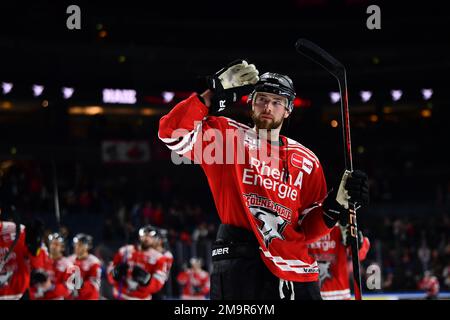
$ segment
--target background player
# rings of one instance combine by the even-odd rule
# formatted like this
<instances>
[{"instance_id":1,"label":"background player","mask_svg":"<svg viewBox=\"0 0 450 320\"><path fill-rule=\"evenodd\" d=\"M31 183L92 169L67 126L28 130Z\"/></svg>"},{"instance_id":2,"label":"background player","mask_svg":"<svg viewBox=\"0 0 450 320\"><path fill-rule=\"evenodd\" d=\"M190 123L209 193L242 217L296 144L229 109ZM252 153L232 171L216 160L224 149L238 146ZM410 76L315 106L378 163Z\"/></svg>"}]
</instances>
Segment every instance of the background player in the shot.
<instances>
[{"instance_id":1,"label":"background player","mask_svg":"<svg viewBox=\"0 0 450 320\"><path fill-rule=\"evenodd\" d=\"M346 300L351 298L348 264L348 257L351 253L348 240L347 232L347 228L337 224L328 235L326 235L316 242L309 246L310 252L319 263L320 272L319 276L321 288L321 295L324 300ZM370 243L368 238L363 236L361 230L358 235L359 245L359 259L364 260L370 247Z\"/></svg>"},{"instance_id":2,"label":"background player","mask_svg":"<svg viewBox=\"0 0 450 320\"><path fill-rule=\"evenodd\" d=\"M126 245L119 249L110 265L108 269L108 278L110 282L114 287L113 291L115 299L132 300L151 300L153 294L161 290L167 280L168 271L166 257L159 251L154 248L159 246L157 242L161 241L162 237L157 228L149 225L139 229L139 244L135 245Z\"/></svg>"},{"instance_id":3,"label":"background player","mask_svg":"<svg viewBox=\"0 0 450 320\"><path fill-rule=\"evenodd\" d=\"M182 288L181 299L186 300L205 300L210 290L210 286L209 273L202 269L202 260L194 257L190 259L190 267L185 270L180 272L177 277L178 282Z\"/></svg>"},{"instance_id":4,"label":"background player","mask_svg":"<svg viewBox=\"0 0 450 320\"><path fill-rule=\"evenodd\" d=\"M49 252L44 245L38 255L39 265L34 266L31 275L30 287L29 291L31 300L60 300L69 298L71 292L67 286L67 282L71 274L70 273L73 269L71 262L64 256L65 244L65 239L58 233L53 233L48 236L48 244Z\"/></svg>"},{"instance_id":5,"label":"background player","mask_svg":"<svg viewBox=\"0 0 450 320\"><path fill-rule=\"evenodd\" d=\"M93 240L92 236L83 233L79 233L73 238L74 254L69 257L69 261L73 266L73 270L70 270L73 288L71 298L75 300L98 300L100 297L101 271L101 263L99 259L88 251L92 250Z\"/></svg>"}]
</instances>

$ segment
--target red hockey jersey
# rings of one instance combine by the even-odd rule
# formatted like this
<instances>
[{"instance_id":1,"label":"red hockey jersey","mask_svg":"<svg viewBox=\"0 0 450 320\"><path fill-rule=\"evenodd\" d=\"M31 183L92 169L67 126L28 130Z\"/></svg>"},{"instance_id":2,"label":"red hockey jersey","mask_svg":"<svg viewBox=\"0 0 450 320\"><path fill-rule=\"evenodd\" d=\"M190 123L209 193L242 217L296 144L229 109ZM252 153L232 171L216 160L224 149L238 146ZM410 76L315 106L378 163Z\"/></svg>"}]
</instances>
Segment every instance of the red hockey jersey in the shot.
<instances>
[{"instance_id":1,"label":"red hockey jersey","mask_svg":"<svg viewBox=\"0 0 450 320\"><path fill-rule=\"evenodd\" d=\"M159 137L173 152L171 159L180 160L173 155L181 155L200 164L207 178L221 222L252 230L259 242L263 260L272 273L284 280L305 282L318 280L319 269L316 261L308 253L308 243L312 243L330 231L323 221L323 212L320 205L326 195L326 184L321 164L313 152L294 140L281 136L283 144L281 147L273 146L267 141L258 139L254 130L229 118L223 117L208 116L208 109L199 99L197 95L192 96L176 105L171 111L160 120ZM290 172L288 178L284 179L286 171Z\"/></svg>"},{"instance_id":2,"label":"red hockey jersey","mask_svg":"<svg viewBox=\"0 0 450 320\"><path fill-rule=\"evenodd\" d=\"M16 300L20 299L28 287L30 278L30 265L29 261L30 255L25 243L25 227L21 224L21 230L20 237L13 251L9 256L8 260L4 266L3 270L0 270L0 300ZM12 222L0 221L0 261L2 261L8 251L11 244L14 240L16 236L16 224Z\"/></svg>"},{"instance_id":3,"label":"red hockey jersey","mask_svg":"<svg viewBox=\"0 0 450 320\"><path fill-rule=\"evenodd\" d=\"M171 252L167 250L163 252L163 257L162 257L164 265L164 270L167 276L168 276L169 273L171 269L173 264L174 258Z\"/></svg>"},{"instance_id":4,"label":"red hockey jersey","mask_svg":"<svg viewBox=\"0 0 450 320\"><path fill-rule=\"evenodd\" d=\"M326 235L316 242L310 245L310 253L318 261L320 269L321 294L324 300L339 300L350 299L351 297L349 278L349 271L347 265L348 257L351 253L348 247L344 246L342 239L342 234L339 226L335 226L330 233L331 234ZM364 237L363 244L359 250L359 259L364 260L370 247L370 243L367 237Z\"/></svg>"},{"instance_id":5,"label":"red hockey jersey","mask_svg":"<svg viewBox=\"0 0 450 320\"><path fill-rule=\"evenodd\" d=\"M76 255L72 255L68 258L70 263L72 266L69 271L70 275L78 274L81 280L81 286L79 289L75 288L72 290L72 294L71 298L74 300L98 300L100 297L101 271L101 261L95 256L90 253L86 259L78 259ZM75 280L75 285L78 281Z\"/></svg>"},{"instance_id":6,"label":"red hockey jersey","mask_svg":"<svg viewBox=\"0 0 450 320\"><path fill-rule=\"evenodd\" d=\"M182 286L182 293L181 298L187 300L198 299L196 300L205 299L206 294L209 294L210 288L210 280L209 273L203 270L197 271L190 269L185 270L187 271L183 271L178 274L177 279L178 283Z\"/></svg>"},{"instance_id":7,"label":"red hockey jersey","mask_svg":"<svg viewBox=\"0 0 450 320\"><path fill-rule=\"evenodd\" d=\"M439 294L440 286L437 277L433 276L425 276L419 283L419 289L427 291L426 292L426 296L429 297L435 297Z\"/></svg>"},{"instance_id":8,"label":"red hockey jersey","mask_svg":"<svg viewBox=\"0 0 450 320\"><path fill-rule=\"evenodd\" d=\"M69 298L71 293L67 285L67 281L69 278L73 269L72 265L68 258L62 257L56 260L51 259L47 251L47 247L42 247L32 265L32 269L39 269L47 273L52 285L47 291L42 290L40 286L36 285L29 288L30 300L60 300Z\"/></svg>"},{"instance_id":9,"label":"red hockey jersey","mask_svg":"<svg viewBox=\"0 0 450 320\"><path fill-rule=\"evenodd\" d=\"M167 257L158 251L151 248L145 251L139 250L134 245L127 245L119 249L110 265L108 269L108 280L114 287L113 292L116 299L133 300L150 300L153 294L161 290L167 280L169 267ZM142 286L132 279L132 271L134 266L138 266L151 274L151 280L147 286ZM126 262L129 266L126 280L121 283L112 278L111 272L114 267L123 262Z\"/></svg>"}]
</instances>

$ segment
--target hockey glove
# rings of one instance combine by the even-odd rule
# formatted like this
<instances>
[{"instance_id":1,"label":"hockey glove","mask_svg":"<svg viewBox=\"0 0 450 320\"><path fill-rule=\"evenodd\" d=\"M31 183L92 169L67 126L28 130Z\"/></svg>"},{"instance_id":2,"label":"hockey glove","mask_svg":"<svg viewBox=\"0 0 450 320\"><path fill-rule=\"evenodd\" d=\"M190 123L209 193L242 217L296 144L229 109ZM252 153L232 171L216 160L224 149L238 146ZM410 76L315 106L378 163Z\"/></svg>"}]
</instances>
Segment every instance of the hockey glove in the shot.
<instances>
[{"instance_id":1,"label":"hockey glove","mask_svg":"<svg viewBox=\"0 0 450 320\"><path fill-rule=\"evenodd\" d=\"M341 182L337 191L333 189L329 193L322 205L325 222L329 228L333 227L338 221L341 225L346 226L348 221L348 214L349 202L355 204L358 208L362 205L368 204L369 200L369 194L368 177L364 172L357 170L350 172L346 170L343 175Z\"/></svg>"},{"instance_id":2,"label":"hockey glove","mask_svg":"<svg viewBox=\"0 0 450 320\"><path fill-rule=\"evenodd\" d=\"M140 284L142 286L147 286L149 283L151 279L151 274L146 271L143 269L137 266L134 266L132 273L132 276L133 280Z\"/></svg>"},{"instance_id":3,"label":"hockey glove","mask_svg":"<svg viewBox=\"0 0 450 320\"><path fill-rule=\"evenodd\" d=\"M119 281L125 278L126 277L129 266L127 263L121 263L114 267L111 273L112 276L114 280Z\"/></svg>"},{"instance_id":4,"label":"hockey glove","mask_svg":"<svg viewBox=\"0 0 450 320\"><path fill-rule=\"evenodd\" d=\"M214 74L214 75L207 78L208 88L215 93L211 103L210 111L214 113L223 111L230 104L235 103L243 96L251 93L253 89L253 85L257 83L259 79L259 73L254 64L248 64L247 61L239 59L234 61Z\"/></svg>"},{"instance_id":5,"label":"hockey glove","mask_svg":"<svg viewBox=\"0 0 450 320\"><path fill-rule=\"evenodd\" d=\"M34 256L36 256L38 252L38 249L41 247L43 234L44 232L44 226L42 221L40 220L34 220L31 224L27 225L25 229L25 242L28 249L30 253Z\"/></svg>"},{"instance_id":6,"label":"hockey glove","mask_svg":"<svg viewBox=\"0 0 450 320\"><path fill-rule=\"evenodd\" d=\"M35 269L34 271L33 269L30 275L30 286L35 286L33 285L44 283L46 282L48 278L48 273L43 270Z\"/></svg>"}]
</instances>

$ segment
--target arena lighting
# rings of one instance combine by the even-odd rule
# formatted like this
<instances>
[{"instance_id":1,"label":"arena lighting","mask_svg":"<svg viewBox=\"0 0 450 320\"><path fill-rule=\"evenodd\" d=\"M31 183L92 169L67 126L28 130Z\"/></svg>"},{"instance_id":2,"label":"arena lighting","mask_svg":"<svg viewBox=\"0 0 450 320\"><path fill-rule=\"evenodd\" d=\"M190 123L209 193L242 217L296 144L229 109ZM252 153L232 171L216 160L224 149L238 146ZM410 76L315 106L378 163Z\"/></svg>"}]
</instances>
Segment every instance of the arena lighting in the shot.
<instances>
[{"instance_id":1,"label":"arena lighting","mask_svg":"<svg viewBox=\"0 0 450 320\"><path fill-rule=\"evenodd\" d=\"M163 93L162 91L162 95L165 103L170 103L173 99L175 95L175 93L173 92L168 91L164 91Z\"/></svg>"},{"instance_id":2,"label":"arena lighting","mask_svg":"<svg viewBox=\"0 0 450 320\"><path fill-rule=\"evenodd\" d=\"M330 99L333 104L338 102L340 100L340 96L339 92L331 92L329 93Z\"/></svg>"},{"instance_id":3,"label":"arena lighting","mask_svg":"<svg viewBox=\"0 0 450 320\"><path fill-rule=\"evenodd\" d=\"M3 95L4 93L5 95L9 93L12 89L13 88L13 84L11 83L6 82L2 82Z\"/></svg>"},{"instance_id":4,"label":"arena lighting","mask_svg":"<svg viewBox=\"0 0 450 320\"><path fill-rule=\"evenodd\" d=\"M430 100L433 94L433 89L429 88L431 89L425 89L425 88L421 90L422 95L424 100Z\"/></svg>"},{"instance_id":5,"label":"arena lighting","mask_svg":"<svg viewBox=\"0 0 450 320\"><path fill-rule=\"evenodd\" d=\"M37 97L41 95L44 90L44 86L35 84L35 85L32 86L33 93L34 97Z\"/></svg>"},{"instance_id":6,"label":"arena lighting","mask_svg":"<svg viewBox=\"0 0 450 320\"><path fill-rule=\"evenodd\" d=\"M393 101L397 101L400 100L403 94L403 91L401 90L391 90L391 96Z\"/></svg>"},{"instance_id":7,"label":"arena lighting","mask_svg":"<svg viewBox=\"0 0 450 320\"><path fill-rule=\"evenodd\" d=\"M373 93L370 91L360 91L360 95L362 102L368 102L371 98Z\"/></svg>"},{"instance_id":8,"label":"arena lighting","mask_svg":"<svg viewBox=\"0 0 450 320\"><path fill-rule=\"evenodd\" d=\"M137 100L136 99L136 92L135 90L127 89L111 89L105 88L107 89L103 89L103 102L106 103L130 104L135 104Z\"/></svg>"},{"instance_id":9,"label":"arena lighting","mask_svg":"<svg viewBox=\"0 0 450 320\"><path fill-rule=\"evenodd\" d=\"M68 87L63 87L62 89L63 97L64 99L68 99L72 96L74 92L74 88Z\"/></svg>"},{"instance_id":10,"label":"arena lighting","mask_svg":"<svg viewBox=\"0 0 450 320\"><path fill-rule=\"evenodd\" d=\"M100 106L74 106L69 108L69 114L74 115L88 115L90 116L104 113L104 108Z\"/></svg>"}]
</instances>

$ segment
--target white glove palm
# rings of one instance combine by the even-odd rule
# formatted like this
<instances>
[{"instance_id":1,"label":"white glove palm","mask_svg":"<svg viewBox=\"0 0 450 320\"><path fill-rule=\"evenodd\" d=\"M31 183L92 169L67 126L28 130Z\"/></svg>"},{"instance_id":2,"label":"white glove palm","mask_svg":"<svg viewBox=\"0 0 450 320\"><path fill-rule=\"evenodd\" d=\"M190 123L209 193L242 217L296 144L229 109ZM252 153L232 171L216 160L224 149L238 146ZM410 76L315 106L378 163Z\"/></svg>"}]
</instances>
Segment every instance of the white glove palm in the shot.
<instances>
[{"instance_id":1,"label":"white glove palm","mask_svg":"<svg viewBox=\"0 0 450 320\"><path fill-rule=\"evenodd\" d=\"M249 64L243 59L242 62L238 64L233 65L227 69L218 77L222 85L225 90L246 85L252 85L257 83L259 79L259 73L254 64Z\"/></svg>"},{"instance_id":2,"label":"white glove palm","mask_svg":"<svg viewBox=\"0 0 450 320\"><path fill-rule=\"evenodd\" d=\"M336 201L347 210L349 207L349 201L350 197L347 190L345 189L345 185L349 175L351 174L351 172L347 170L345 170L340 183L336 198Z\"/></svg>"}]
</instances>

